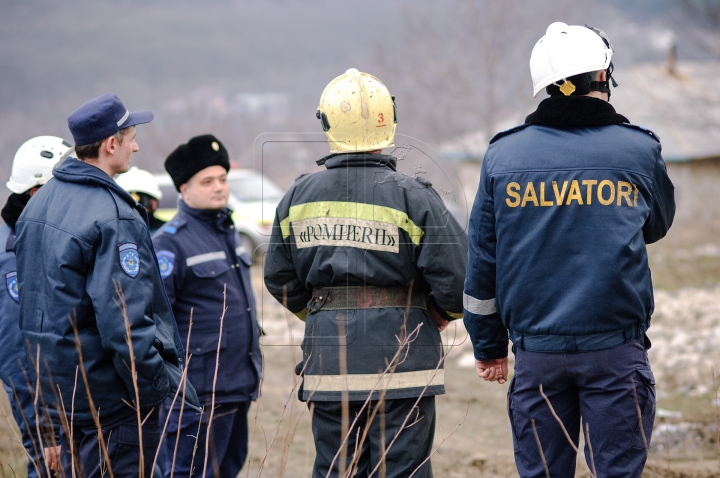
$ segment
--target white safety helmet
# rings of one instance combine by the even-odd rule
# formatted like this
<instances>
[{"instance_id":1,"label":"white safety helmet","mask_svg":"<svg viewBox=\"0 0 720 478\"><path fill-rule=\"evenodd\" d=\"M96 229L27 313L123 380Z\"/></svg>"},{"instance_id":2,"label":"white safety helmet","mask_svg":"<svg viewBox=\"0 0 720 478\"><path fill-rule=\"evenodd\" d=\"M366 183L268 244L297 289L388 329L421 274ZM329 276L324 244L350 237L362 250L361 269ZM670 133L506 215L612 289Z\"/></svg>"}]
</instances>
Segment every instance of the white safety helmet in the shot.
<instances>
[{"instance_id":1,"label":"white safety helmet","mask_svg":"<svg viewBox=\"0 0 720 478\"><path fill-rule=\"evenodd\" d=\"M162 200L162 193L155 178L150 172L133 166L125 173L118 175L115 179L118 184L129 193L144 193L158 200Z\"/></svg>"},{"instance_id":2,"label":"white safety helmet","mask_svg":"<svg viewBox=\"0 0 720 478\"><path fill-rule=\"evenodd\" d=\"M557 82L582 73L611 69L611 59L614 49L603 31L588 26L568 25L562 22L555 22L548 26L546 33L536 44L533 49L530 60L530 67L534 91L532 96L536 96L541 90L552 84L562 87ZM613 86L617 86L609 75L608 79L613 81Z\"/></svg>"},{"instance_id":3,"label":"white safety helmet","mask_svg":"<svg viewBox=\"0 0 720 478\"><path fill-rule=\"evenodd\" d=\"M372 151L394 146L394 140L396 125L395 103L387 88L378 78L351 68L328 84L322 94L316 116L320 119L332 153Z\"/></svg>"},{"instance_id":4,"label":"white safety helmet","mask_svg":"<svg viewBox=\"0 0 720 478\"><path fill-rule=\"evenodd\" d=\"M19 148L14 157L12 167L11 176L6 185L11 192L21 194L34 187L43 185L53 177L53 168L67 157L73 150L72 146L61 138L53 136L38 136L27 141Z\"/></svg>"}]
</instances>

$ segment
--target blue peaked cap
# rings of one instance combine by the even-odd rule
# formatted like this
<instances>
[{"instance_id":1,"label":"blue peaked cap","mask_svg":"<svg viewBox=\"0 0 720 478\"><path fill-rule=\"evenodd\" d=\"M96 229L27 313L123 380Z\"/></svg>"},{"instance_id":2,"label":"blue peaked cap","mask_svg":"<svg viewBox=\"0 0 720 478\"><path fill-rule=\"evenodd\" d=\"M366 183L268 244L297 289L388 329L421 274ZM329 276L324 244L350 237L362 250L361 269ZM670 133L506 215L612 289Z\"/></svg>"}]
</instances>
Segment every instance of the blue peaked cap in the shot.
<instances>
[{"instance_id":1,"label":"blue peaked cap","mask_svg":"<svg viewBox=\"0 0 720 478\"><path fill-rule=\"evenodd\" d=\"M116 95L108 93L97 97L83 104L68 117L68 125L76 145L87 145L114 135L122 129L135 125L147 123L153 120L154 116L152 112L145 110L130 113Z\"/></svg>"}]
</instances>

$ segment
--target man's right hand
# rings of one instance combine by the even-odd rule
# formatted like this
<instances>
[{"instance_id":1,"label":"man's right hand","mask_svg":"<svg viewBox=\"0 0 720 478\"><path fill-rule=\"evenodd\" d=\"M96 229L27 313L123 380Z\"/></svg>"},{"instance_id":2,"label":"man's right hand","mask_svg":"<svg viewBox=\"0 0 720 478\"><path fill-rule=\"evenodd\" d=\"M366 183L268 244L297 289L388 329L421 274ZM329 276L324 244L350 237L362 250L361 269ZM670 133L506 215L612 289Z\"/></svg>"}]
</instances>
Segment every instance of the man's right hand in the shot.
<instances>
[{"instance_id":1,"label":"man's right hand","mask_svg":"<svg viewBox=\"0 0 720 478\"><path fill-rule=\"evenodd\" d=\"M500 359L494 359L483 361L476 360L476 370L479 377L486 381L496 381L500 384L504 384L507 380L508 376L508 357Z\"/></svg>"}]
</instances>

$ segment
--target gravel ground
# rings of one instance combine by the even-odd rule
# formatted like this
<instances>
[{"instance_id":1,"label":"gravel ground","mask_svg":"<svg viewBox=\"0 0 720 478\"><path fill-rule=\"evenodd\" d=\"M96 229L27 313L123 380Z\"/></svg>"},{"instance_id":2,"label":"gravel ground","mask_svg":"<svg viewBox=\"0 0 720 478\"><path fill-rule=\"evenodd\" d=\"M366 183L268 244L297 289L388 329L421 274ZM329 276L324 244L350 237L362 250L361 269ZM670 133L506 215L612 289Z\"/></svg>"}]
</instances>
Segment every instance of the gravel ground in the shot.
<instances>
[{"instance_id":1,"label":"gravel ground","mask_svg":"<svg viewBox=\"0 0 720 478\"><path fill-rule=\"evenodd\" d=\"M720 381L720 375L716 380L713 376L720 374L720 287L700 289L687 288L672 292L659 291L655 293L656 308L648 334L652 344L649 355L656 379L665 393L684 393L694 396L704 395L714 391Z\"/></svg>"}]
</instances>

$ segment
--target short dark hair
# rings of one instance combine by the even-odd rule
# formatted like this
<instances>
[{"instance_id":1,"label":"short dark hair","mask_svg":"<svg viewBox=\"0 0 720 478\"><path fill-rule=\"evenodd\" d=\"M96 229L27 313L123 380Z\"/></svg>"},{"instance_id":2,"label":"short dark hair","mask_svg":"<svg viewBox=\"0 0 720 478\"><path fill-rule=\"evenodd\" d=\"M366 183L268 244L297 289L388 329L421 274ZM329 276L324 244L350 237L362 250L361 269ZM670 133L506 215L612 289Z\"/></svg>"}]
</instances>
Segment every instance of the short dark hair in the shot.
<instances>
[{"instance_id":1,"label":"short dark hair","mask_svg":"<svg viewBox=\"0 0 720 478\"><path fill-rule=\"evenodd\" d=\"M99 157L99 150L102 143L106 138L103 139L90 144L85 145L75 146L75 152L79 160L83 160L96 159ZM128 133L129 127L120 130L112 136L116 138L119 144L122 144L124 136Z\"/></svg>"}]
</instances>

